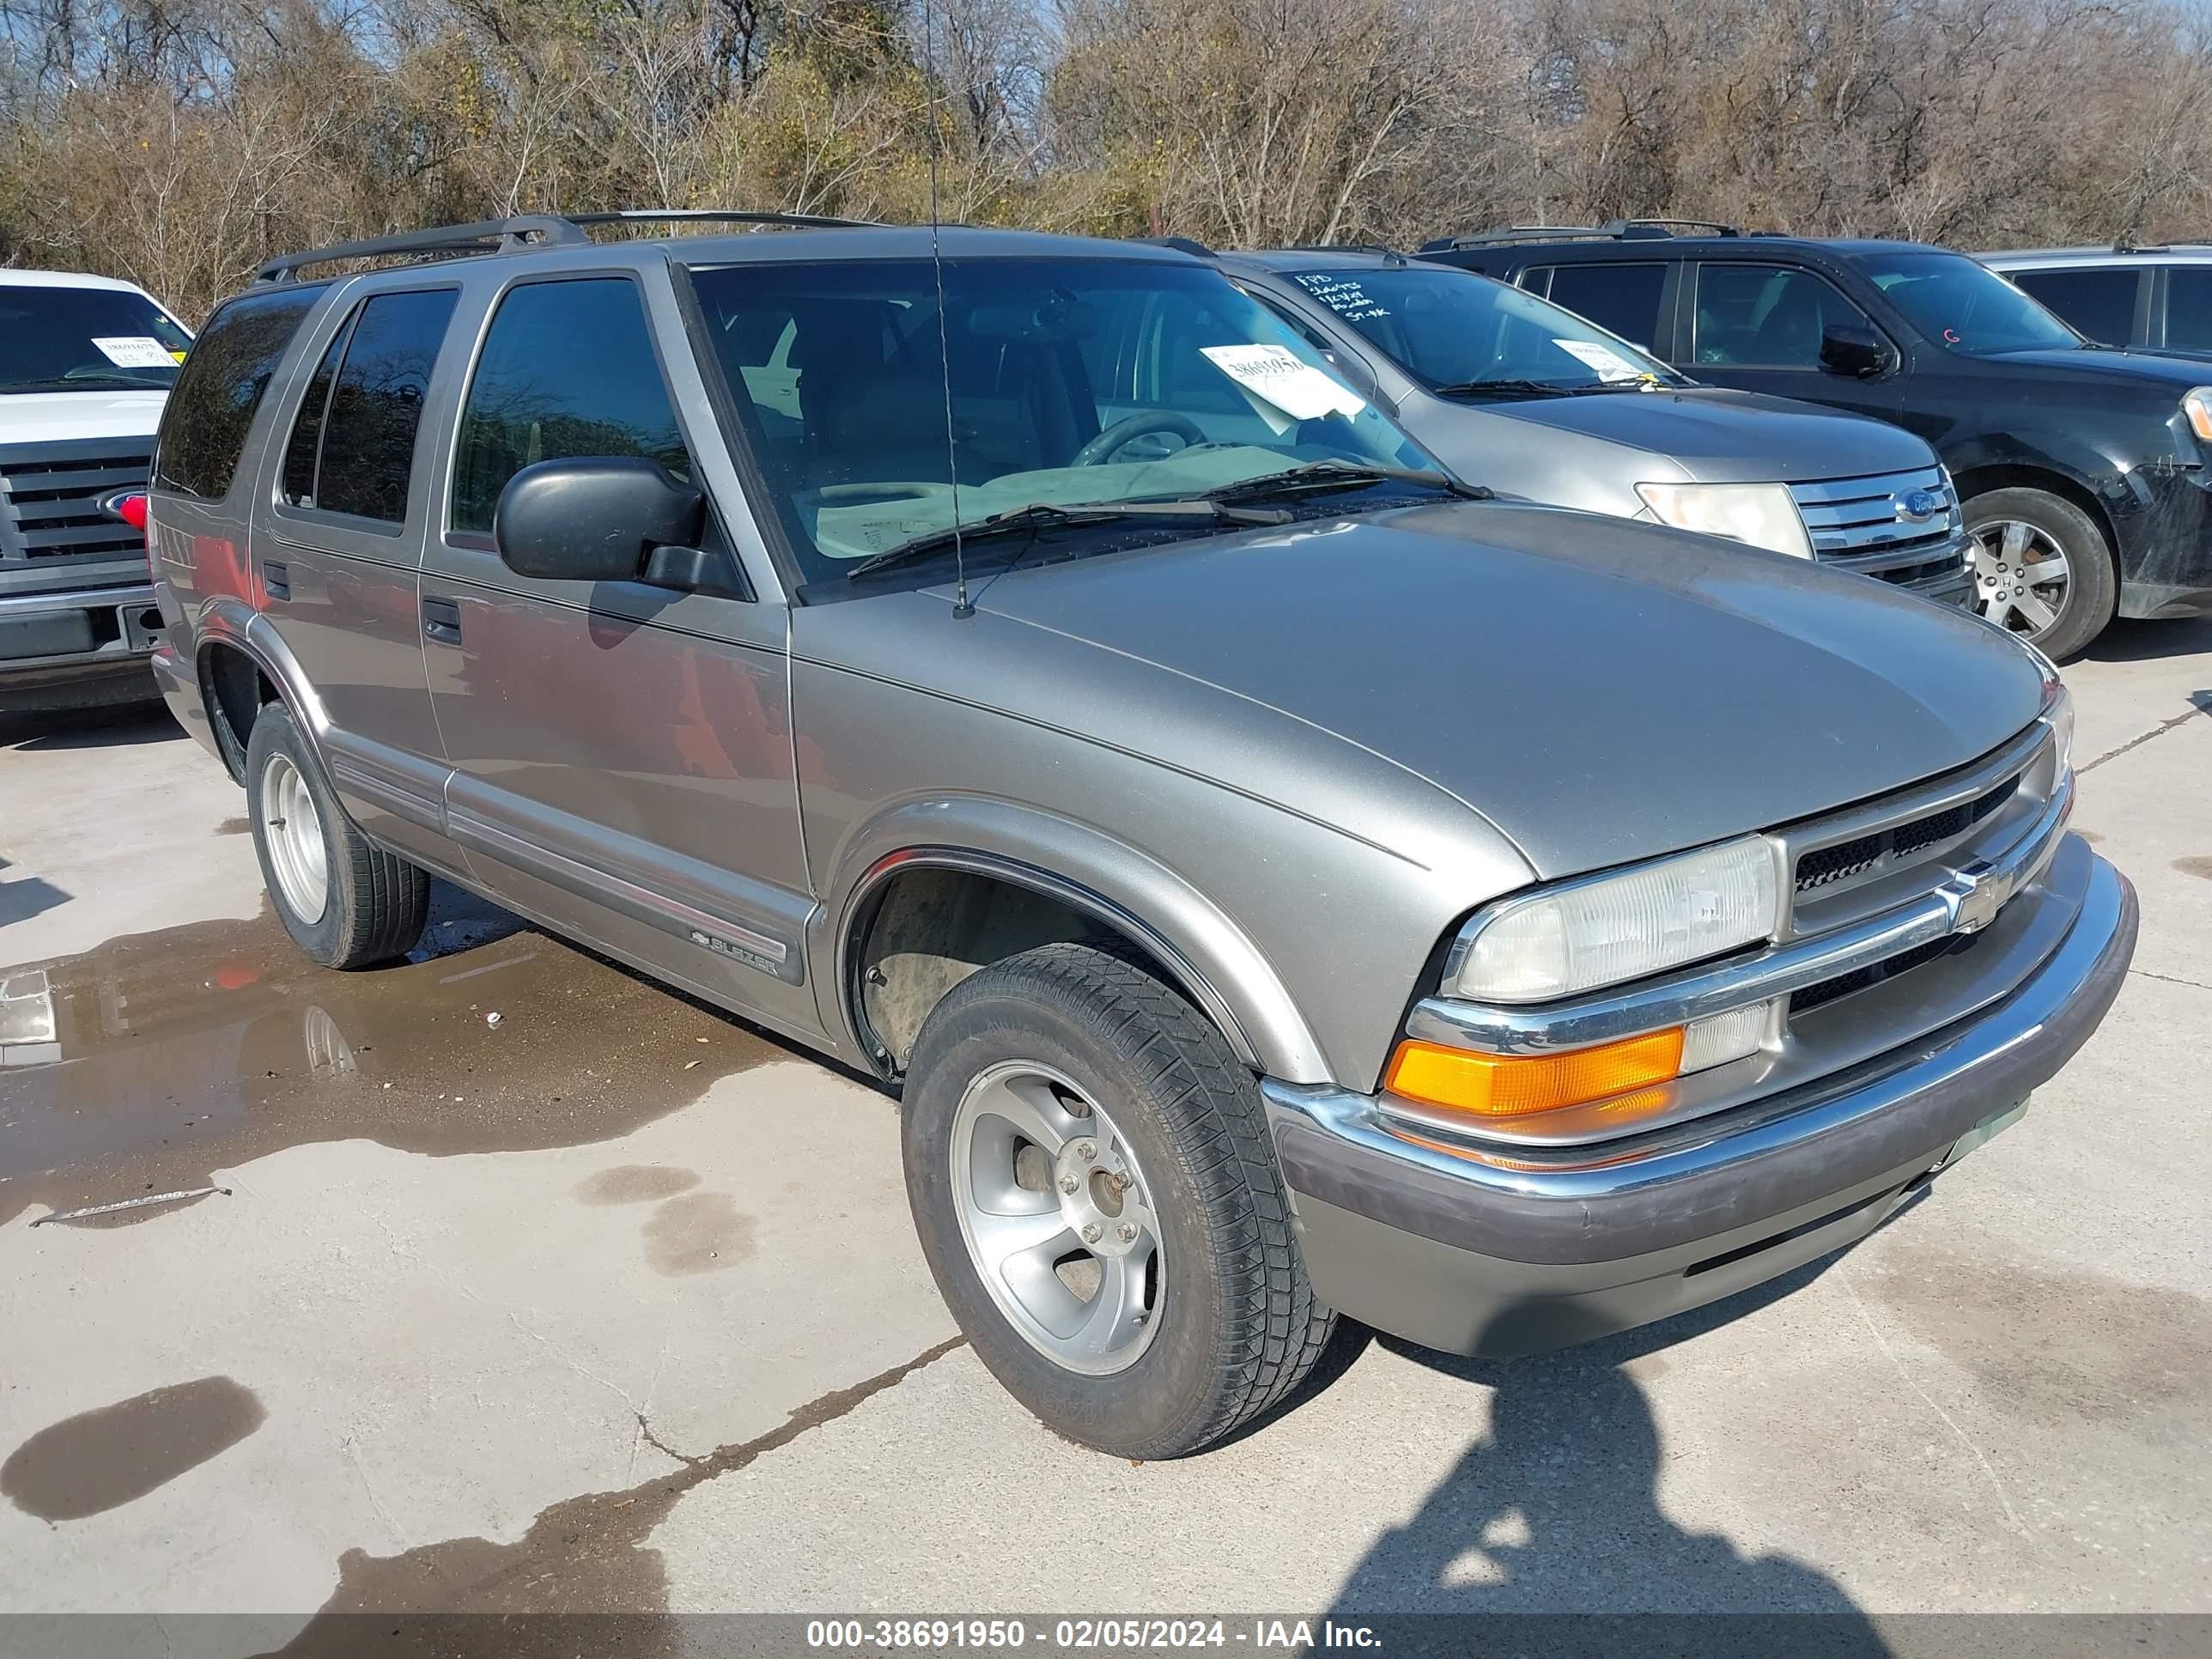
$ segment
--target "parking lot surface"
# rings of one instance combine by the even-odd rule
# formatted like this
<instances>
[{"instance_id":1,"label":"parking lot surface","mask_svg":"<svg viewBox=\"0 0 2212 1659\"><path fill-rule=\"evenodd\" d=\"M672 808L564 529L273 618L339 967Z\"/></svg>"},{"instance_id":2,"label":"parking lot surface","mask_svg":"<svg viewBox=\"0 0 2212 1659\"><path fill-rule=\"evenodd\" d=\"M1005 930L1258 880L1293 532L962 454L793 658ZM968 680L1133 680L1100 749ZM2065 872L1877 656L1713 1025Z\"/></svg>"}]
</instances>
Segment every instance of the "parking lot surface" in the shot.
<instances>
[{"instance_id":1,"label":"parking lot surface","mask_svg":"<svg viewBox=\"0 0 2212 1659\"><path fill-rule=\"evenodd\" d=\"M2134 973L2106 1026L2025 1117L1857 1249L1734 1301L1600 1345L1524 1362L1455 1361L1387 1340L1342 1344L1317 1388L1258 1432L1187 1462L1134 1466L1068 1446L1025 1417L957 1340L910 1233L891 1101L878 1090L448 890L410 963L348 976L308 965L265 911L241 793L161 714L15 723L0 734L0 967L7 997L0 1118L0 1611L260 1614L255 1624L118 1625L114 1651L344 1651L344 1613L827 1611L866 1613L1782 1610L1841 1613L2212 1613L2212 1259L2205 1229L2212 1154L2212 623L2121 623L2067 673L2079 702L2080 829L2138 885L2143 928ZM47 1224L54 1213L179 1191L199 1195Z\"/></svg>"}]
</instances>

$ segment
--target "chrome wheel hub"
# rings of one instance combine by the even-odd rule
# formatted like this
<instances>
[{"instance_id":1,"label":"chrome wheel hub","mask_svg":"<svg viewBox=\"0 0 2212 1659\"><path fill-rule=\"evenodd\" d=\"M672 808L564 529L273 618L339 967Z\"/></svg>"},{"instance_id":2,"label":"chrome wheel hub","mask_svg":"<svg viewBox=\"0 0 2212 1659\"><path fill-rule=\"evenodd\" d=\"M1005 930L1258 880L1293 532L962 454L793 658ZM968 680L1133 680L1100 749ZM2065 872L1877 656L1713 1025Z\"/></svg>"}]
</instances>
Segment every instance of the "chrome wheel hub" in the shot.
<instances>
[{"instance_id":1,"label":"chrome wheel hub","mask_svg":"<svg viewBox=\"0 0 2212 1659\"><path fill-rule=\"evenodd\" d=\"M298 921L311 925L319 921L328 902L327 851L318 811L303 775L286 756L272 754L261 775L258 802L264 840L279 896Z\"/></svg>"},{"instance_id":2,"label":"chrome wheel hub","mask_svg":"<svg viewBox=\"0 0 2212 1659\"><path fill-rule=\"evenodd\" d=\"M2000 520L1979 526L1972 532L1974 546L1972 562L1976 583L1975 603L1985 617L2002 626L2032 635L2043 634L2056 623L2070 585L2070 569L2065 552L2046 532L2025 521Z\"/></svg>"},{"instance_id":3,"label":"chrome wheel hub","mask_svg":"<svg viewBox=\"0 0 2212 1659\"><path fill-rule=\"evenodd\" d=\"M977 1273L1001 1313L1030 1345L1065 1370L1085 1375L1108 1375L1133 1365L1157 1334L1164 1259L1148 1187L1132 1152L1109 1116L1060 1073L1034 1061L1010 1061L991 1067L971 1081L955 1115L950 1148L951 1184L963 1237Z\"/></svg>"}]
</instances>

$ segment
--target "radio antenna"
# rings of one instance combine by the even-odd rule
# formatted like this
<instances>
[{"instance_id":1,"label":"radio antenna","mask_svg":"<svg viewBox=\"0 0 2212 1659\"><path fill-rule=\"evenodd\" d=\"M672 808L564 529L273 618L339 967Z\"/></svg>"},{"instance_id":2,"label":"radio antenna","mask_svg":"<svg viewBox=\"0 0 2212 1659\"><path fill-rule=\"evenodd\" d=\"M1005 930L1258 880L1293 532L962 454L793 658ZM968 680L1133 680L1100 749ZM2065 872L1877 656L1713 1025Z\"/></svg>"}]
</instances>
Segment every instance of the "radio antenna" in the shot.
<instances>
[{"instance_id":1,"label":"radio antenna","mask_svg":"<svg viewBox=\"0 0 2212 1659\"><path fill-rule=\"evenodd\" d=\"M935 0L924 0L925 65L928 128L928 201L933 270L935 284L952 519L951 532L956 563L957 590L953 615L957 619L975 615L966 581L953 409L943 264L939 240L939 159L940 136L939 119L938 70L934 49L933 21Z\"/></svg>"}]
</instances>

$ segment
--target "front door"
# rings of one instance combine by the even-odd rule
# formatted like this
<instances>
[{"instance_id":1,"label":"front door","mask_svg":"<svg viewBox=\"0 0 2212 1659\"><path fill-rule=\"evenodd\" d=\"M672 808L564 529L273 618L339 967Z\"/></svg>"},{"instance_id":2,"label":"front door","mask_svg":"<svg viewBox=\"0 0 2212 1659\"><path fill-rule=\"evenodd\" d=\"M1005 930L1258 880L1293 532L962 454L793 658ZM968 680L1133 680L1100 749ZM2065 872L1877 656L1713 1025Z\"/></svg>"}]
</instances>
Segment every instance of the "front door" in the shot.
<instances>
[{"instance_id":1,"label":"front door","mask_svg":"<svg viewBox=\"0 0 2212 1659\"><path fill-rule=\"evenodd\" d=\"M1812 403L1894 422L1901 416L1904 373L1897 368L1876 379L1856 379L1827 372L1819 362L1823 331L1832 324L1880 330L1863 310L1823 275L1802 267L1744 262L1704 262L1695 268L1689 339L1675 341L1674 364L1695 379L1712 384Z\"/></svg>"},{"instance_id":2,"label":"front door","mask_svg":"<svg viewBox=\"0 0 2212 1659\"><path fill-rule=\"evenodd\" d=\"M320 699L328 726L321 738L337 792L362 829L399 850L437 865L451 860L443 833L444 753L433 718L416 616L417 575L432 501L430 452L420 431L423 410L445 396L459 366L441 356L459 295L451 282L377 293L325 313L323 335L306 342L301 363L316 365L280 412L282 445L273 445L256 493L253 574L264 599L264 611Z\"/></svg>"},{"instance_id":3,"label":"front door","mask_svg":"<svg viewBox=\"0 0 2212 1659\"><path fill-rule=\"evenodd\" d=\"M816 1025L811 989L805 986L804 923L813 906L802 855L791 743L783 605L618 582L589 583L523 577L501 562L489 533L501 489L524 466L563 457L643 456L702 486L699 445L720 435L684 430L655 351L646 283L665 276L621 270L517 282L495 296L456 424L447 512L426 555L421 613L433 704L453 771L447 787L448 821L479 882L515 907L700 993L798 1030ZM670 337L680 339L671 294L661 292ZM708 540L726 537L710 512Z\"/></svg>"}]
</instances>

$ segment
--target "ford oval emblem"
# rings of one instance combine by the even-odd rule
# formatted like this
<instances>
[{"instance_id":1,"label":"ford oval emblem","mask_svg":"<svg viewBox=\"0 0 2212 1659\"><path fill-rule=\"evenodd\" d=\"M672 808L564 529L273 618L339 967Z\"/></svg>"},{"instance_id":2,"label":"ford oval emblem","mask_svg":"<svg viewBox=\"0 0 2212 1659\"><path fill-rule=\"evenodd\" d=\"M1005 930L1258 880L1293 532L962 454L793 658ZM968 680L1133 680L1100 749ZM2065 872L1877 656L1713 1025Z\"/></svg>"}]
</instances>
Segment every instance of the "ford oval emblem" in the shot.
<instances>
[{"instance_id":1,"label":"ford oval emblem","mask_svg":"<svg viewBox=\"0 0 2212 1659\"><path fill-rule=\"evenodd\" d=\"M1896 501L1896 512L1899 518L1920 522L1934 517L1944 510L1946 503L1942 495L1937 492L1924 489L1915 489Z\"/></svg>"}]
</instances>

